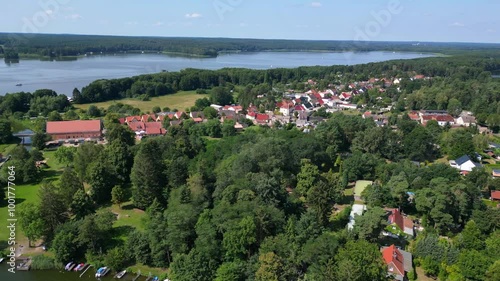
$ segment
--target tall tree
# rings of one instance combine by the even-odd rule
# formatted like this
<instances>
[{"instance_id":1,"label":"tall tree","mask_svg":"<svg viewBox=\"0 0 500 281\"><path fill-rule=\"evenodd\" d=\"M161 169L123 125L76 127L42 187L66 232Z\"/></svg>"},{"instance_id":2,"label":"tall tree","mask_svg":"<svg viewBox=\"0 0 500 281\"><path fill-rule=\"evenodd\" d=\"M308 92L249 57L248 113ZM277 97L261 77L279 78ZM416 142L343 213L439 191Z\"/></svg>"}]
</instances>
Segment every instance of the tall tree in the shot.
<instances>
[{"instance_id":1,"label":"tall tree","mask_svg":"<svg viewBox=\"0 0 500 281\"><path fill-rule=\"evenodd\" d=\"M133 187L133 199L135 206L141 209L145 209L156 199L164 204L167 184L167 180L164 174L165 168L160 152L158 154L159 148L158 143L155 141L150 139L141 144L141 146L134 160L134 163L131 174L131 180Z\"/></svg>"},{"instance_id":2,"label":"tall tree","mask_svg":"<svg viewBox=\"0 0 500 281\"><path fill-rule=\"evenodd\" d=\"M68 220L68 215L67 210L64 203L61 195L55 191L58 191L53 184L49 182L44 182L40 187L38 195L39 195L40 203L39 211L41 216L45 223L45 227L44 235L45 239L49 241L53 238L55 234L55 230L61 225Z\"/></svg>"},{"instance_id":3,"label":"tall tree","mask_svg":"<svg viewBox=\"0 0 500 281\"><path fill-rule=\"evenodd\" d=\"M84 190L84 186L83 183L76 173L73 168L66 168L62 174L59 183L58 189L60 193L66 207L69 208L69 207L73 201L73 197L78 190Z\"/></svg>"},{"instance_id":4,"label":"tall tree","mask_svg":"<svg viewBox=\"0 0 500 281\"><path fill-rule=\"evenodd\" d=\"M28 244L30 248L32 243L32 242L43 237L45 226L44 221L40 215L39 206L32 204L30 205L24 205L19 211L19 218L20 224L25 234L28 239Z\"/></svg>"},{"instance_id":5,"label":"tall tree","mask_svg":"<svg viewBox=\"0 0 500 281\"><path fill-rule=\"evenodd\" d=\"M88 182L91 187L90 194L93 200L100 204L112 201L111 200L111 193L112 189L116 184L116 175L113 170L113 168L108 162L104 155L100 157L89 167L88 174Z\"/></svg>"},{"instance_id":6,"label":"tall tree","mask_svg":"<svg viewBox=\"0 0 500 281\"><path fill-rule=\"evenodd\" d=\"M345 281L381 280L386 280L387 271L380 252L377 245L368 242L364 240L360 240L358 241L350 241L342 248L341 248L336 256L337 266L336 280Z\"/></svg>"}]
</instances>

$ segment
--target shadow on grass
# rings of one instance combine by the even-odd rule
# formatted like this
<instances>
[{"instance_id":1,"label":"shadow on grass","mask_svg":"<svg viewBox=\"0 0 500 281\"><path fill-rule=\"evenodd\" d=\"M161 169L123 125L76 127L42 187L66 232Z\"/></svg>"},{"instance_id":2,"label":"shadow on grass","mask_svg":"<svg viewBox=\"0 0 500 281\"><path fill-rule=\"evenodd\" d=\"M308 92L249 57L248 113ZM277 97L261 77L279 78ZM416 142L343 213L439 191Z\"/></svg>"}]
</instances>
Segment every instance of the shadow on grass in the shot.
<instances>
[{"instance_id":1,"label":"shadow on grass","mask_svg":"<svg viewBox=\"0 0 500 281\"><path fill-rule=\"evenodd\" d=\"M41 178L43 179L50 180L54 180L58 178L62 173L62 171L48 170L43 170L41 173Z\"/></svg>"},{"instance_id":2,"label":"shadow on grass","mask_svg":"<svg viewBox=\"0 0 500 281\"><path fill-rule=\"evenodd\" d=\"M23 198L16 198L16 205L17 205L25 201L25 199ZM0 203L0 208L3 208L8 206L8 201L5 201ZM5 210L6 212L8 211L6 210Z\"/></svg>"},{"instance_id":3,"label":"shadow on grass","mask_svg":"<svg viewBox=\"0 0 500 281\"><path fill-rule=\"evenodd\" d=\"M355 201L354 196L355 195L344 195L338 204L343 205L347 205L351 204Z\"/></svg>"},{"instance_id":4,"label":"shadow on grass","mask_svg":"<svg viewBox=\"0 0 500 281\"><path fill-rule=\"evenodd\" d=\"M401 247L403 250L408 244L408 243L405 239L399 238L393 238L388 236L384 236L379 239L379 245L386 246L395 245Z\"/></svg>"},{"instance_id":5,"label":"shadow on grass","mask_svg":"<svg viewBox=\"0 0 500 281\"><path fill-rule=\"evenodd\" d=\"M124 210L132 210L136 208L134 204L132 203L127 203L129 204L125 204L121 206L121 209Z\"/></svg>"}]
</instances>

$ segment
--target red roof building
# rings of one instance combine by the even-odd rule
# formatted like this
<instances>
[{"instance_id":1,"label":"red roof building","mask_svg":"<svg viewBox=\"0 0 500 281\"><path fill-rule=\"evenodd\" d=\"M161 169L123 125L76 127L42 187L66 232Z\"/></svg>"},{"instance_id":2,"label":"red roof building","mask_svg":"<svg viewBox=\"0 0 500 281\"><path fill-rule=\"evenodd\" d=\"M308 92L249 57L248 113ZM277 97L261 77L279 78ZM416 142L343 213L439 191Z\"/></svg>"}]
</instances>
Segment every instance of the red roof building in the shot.
<instances>
[{"instance_id":1,"label":"red roof building","mask_svg":"<svg viewBox=\"0 0 500 281\"><path fill-rule=\"evenodd\" d=\"M412 236L414 236L414 228L413 221L410 219L402 215L399 209L392 209L391 208L390 213L388 220L389 220L389 224L394 224L398 226L405 234Z\"/></svg>"},{"instance_id":2,"label":"red roof building","mask_svg":"<svg viewBox=\"0 0 500 281\"><path fill-rule=\"evenodd\" d=\"M52 140L73 139L89 139L87 138L96 139L100 139L102 136L102 124L100 120L77 120L75 121L65 121L47 122L46 129L47 134L51 136Z\"/></svg>"},{"instance_id":3,"label":"red roof building","mask_svg":"<svg viewBox=\"0 0 500 281\"><path fill-rule=\"evenodd\" d=\"M391 275L398 276L405 276L404 259L404 257L400 250L395 247L395 245L391 245L390 247L385 248L382 252L383 258L388 267L388 271Z\"/></svg>"},{"instance_id":4,"label":"red roof building","mask_svg":"<svg viewBox=\"0 0 500 281\"><path fill-rule=\"evenodd\" d=\"M500 191L491 191L491 200L500 200Z\"/></svg>"}]
</instances>

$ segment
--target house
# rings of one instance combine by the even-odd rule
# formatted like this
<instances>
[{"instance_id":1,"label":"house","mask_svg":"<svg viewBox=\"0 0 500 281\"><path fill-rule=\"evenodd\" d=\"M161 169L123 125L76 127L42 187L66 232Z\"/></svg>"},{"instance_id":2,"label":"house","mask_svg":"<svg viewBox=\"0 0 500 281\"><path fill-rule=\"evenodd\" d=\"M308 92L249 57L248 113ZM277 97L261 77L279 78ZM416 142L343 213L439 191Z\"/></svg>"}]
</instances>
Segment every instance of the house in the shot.
<instances>
[{"instance_id":1,"label":"house","mask_svg":"<svg viewBox=\"0 0 500 281\"><path fill-rule=\"evenodd\" d=\"M389 210L390 214L389 213L388 221L389 225L397 226L402 231L407 235L408 235L412 237L414 236L414 228L413 221L409 218L405 216L402 215L399 209L393 209Z\"/></svg>"},{"instance_id":2,"label":"house","mask_svg":"<svg viewBox=\"0 0 500 281\"><path fill-rule=\"evenodd\" d=\"M270 120L269 115L265 114L259 114L261 113L257 114L256 115L254 123L255 123L259 125L267 125L269 121Z\"/></svg>"},{"instance_id":3,"label":"house","mask_svg":"<svg viewBox=\"0 0 500 281\"><path fill-rule=\"evenodd\" d=\"M480 164L473 161L471 159L468 155L465 155L455 160L450 160L449 162L450 166L460 170L460 171L464 172L471 172L473 168L479 167L481 166Z\"/></svg>"},{"instance_id":4,"label":"house","mask_svg":"<svg viewBox=\"0 0 500 281\"><path fill-rule=\"evenodd\" d=\"M52 140L84 139L101 139L103 135L102 132L102 124L101 120L76 120L74 121L63 121L47 122L46 129L47 134L51 136Z\"/></svg>"},{"instance_id":5,"label":"house","mask_svg":"<svg viewBox=\"0 0 500 281\"><path fill-rule=\"evenodd\" d=\"M355 217L363 215L363 212L367 210L367 209L366 205L357 204L353 204L350 215L349 216L349 221L347 226L348 230L352 230L354 226L355 222Z\"/></svg>"},{"instance_id":6,"label":"house","mask_svg":"<svg viewBox=\"0 0 500 281\"><path fill-rule=\"evenodd\" d=\"M164 135L166 134L166 130L162 127L162 123L158 122L132 122L127 124L130 129L136 134L136 139L141 139L145 137L151 137Z\"/></svg>"},{"instance_id":7,"label":"house","mask_svg":"<svg viewBox=\"0 0 500 281\"><path fill-rule=\"evenodd\" d=\"M498 169L493 169L492 172L492 176L495 177L500 177L500 170Z\"/></svg>"},{"instance_id":8,"label":"house","mask_svg":"<svg viewBox=\"0 0 500 281\"><path fill-rule=\"evenodd\" d=\"M413 267L412 262L412 257L411 253L398 249L395 245L391 245L391 246L383 248L381 250L384 261L387 265L388 269L388 275L392 276L396 280L407 280L406 274L411 271Z\"/></svg>"},{"instance_id":9,"label":"house","mask_svg":"<svg viewBox=\"0 0 500 281\"><path fill-rule=\"evenodd\" d=\"M477 123L475 117L470 115L463 115L459 117L458 117L455 122L458 125L467 127L471 126L475 126Z\"/></svg>"},{"instance_id":10,"label":"house","mask_svg":"<svg viewBox=\"0 0 500 281\"><path fill-rule=\"evenodd\" d=\"M491 194L490 199L496 201L500 201L500 191L491 191Z\"/></svg>"},{"instance_id":11,"label":"house","mask_svg":"<svg viewBox=\"0 0 500 281\"><path fill-rule=\"evenodd\" d=\"M447 114L422 114L420 117L420 121L422 125L426 125L428 121L434 120L437 121L438 125L440 126L453 125L455 124L455 120L451 115Z\"/></svg>"},{"instance_id":12,"label":"house","mask_svg":"<svg viewBox=\"0 0 500 281\"><path fill-rule=\"evenodd\" d=\"M294 107L294 103L291 101L283 100L283 101L278 103L277 106L279 109L280 113L284 115L285 116L289 116L293 113Z\"/></svg>"}]
</instances>

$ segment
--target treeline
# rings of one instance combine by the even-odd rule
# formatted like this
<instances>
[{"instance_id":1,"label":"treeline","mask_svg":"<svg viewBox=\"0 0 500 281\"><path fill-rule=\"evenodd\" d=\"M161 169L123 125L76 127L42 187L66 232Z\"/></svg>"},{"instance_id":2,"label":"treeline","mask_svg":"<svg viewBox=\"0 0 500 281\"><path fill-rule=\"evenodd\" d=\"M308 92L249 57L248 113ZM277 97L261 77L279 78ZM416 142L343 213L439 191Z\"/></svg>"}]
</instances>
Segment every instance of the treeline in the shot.
<instances>
[{"instance_id":1,"label":"treeline","mask_svg":"<svg viewBox=\"0 0 500 281\"><path fill-rule=\"evenodd\" d=\"M71 103L68 101L68 97L62 94L58 95L55 91L46 89L41 89L31 93L27 92L23 92L8 94L4 96L0 96L0 116L13 116L18 119L19 119L26 115L33 117L36 117L40 115L45 117L49 115L49 113L54 111L59 112L64 112L72 108Z\"/></svg>"},{"instance_id":2,"label":"treeline","mask_svg":"<svg viewBox=\"0 0 500 281\"><path fill-rule=\"evenodd\" d=\"M215 38L152 37L99 36L95 35L69 35L0 33L0 45L4 45L6 49L11 49L24 54L35 54L48 57L69 56L75 56L87 53L114 53L139 51L160 52L168 52L215 57L221 52L293 51L390 51L446 53L450 54L488 50L493 51L500 49L499 44L449 43L438 43L422 42L417 45L411 42L375 42L345 41L321 41L287 40L245 39Z\"/></svg>"}]
</instances>

